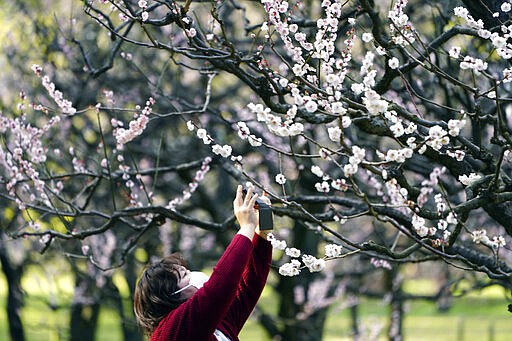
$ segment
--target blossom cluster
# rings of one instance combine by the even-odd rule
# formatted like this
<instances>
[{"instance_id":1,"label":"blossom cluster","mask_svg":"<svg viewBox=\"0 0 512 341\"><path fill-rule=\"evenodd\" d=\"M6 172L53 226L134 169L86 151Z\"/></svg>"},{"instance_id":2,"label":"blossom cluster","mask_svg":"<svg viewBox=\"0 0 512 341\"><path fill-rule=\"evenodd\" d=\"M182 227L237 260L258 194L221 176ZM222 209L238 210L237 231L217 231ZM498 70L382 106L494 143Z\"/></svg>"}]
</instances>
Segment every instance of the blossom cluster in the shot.
<instances>
[{"instance_id":1,"label":"blossom cluster","mask_svg":"<svg viewBox=\"0 0 512 341\"><path fill-rule=\"evenodd\" d=\"M506 242L503 236L494 236L492 240L487 236L487 231L483 229L478 229L471 232L473 240L476 244L482 244L488 246L492 248L497 248L501 247L506 246Z\"/></svg>"},{"instance_id":2,"label":"blossom cluster","mask_svg":"<svg viewBox=\"0 0 512 341\"><path fill-rule=\"evenodd\" d=\"M262 139L255 136L255 135L251 134L250 130L246 123L242 121L241 121L237 123L238 133L239 137L244 140L247 139L251 146L256 147L261 146L262 144Z\"/></svg>"},{"instance_id":3,"label":"blossom cluster","mask_svg":"<svg viewBox=\"0 0 512 341\"><path fill-rule=\"evenodd\" d=\"M451 235L451 233L448 227L458 223L457 216L451 210L447 215L445 219L439 219L437 226L427 227L425 219L418 217L414 212L413 217L414 222L413 226L420 237L431 236L431 237L438 236L434 241L434 245L441 245L447 242ZM423 207L427 202L434 192L435 189L439 182L439 178L446 173L446 167L438 168L436 167L431 173L428 180L423 180L420 189L420 195L418 196L417 203L418 207ZM434 201L436 205L436 210L440 215L444 213L447 208L447 206L442 195L438 193L434 195ZM440 236L435 234L440 234Z\"/></svg>"},{"instance_id":4,"label":"blossom cluster","mask_svg":"<svg viewBox=\"0 0 512 341\"><path fill-rule=\"evenodd\" d=\"M473 56L465 56L463 60L460 64L460 69L465 70L470 69L474 71L478 74L478 73L487 69L488 67L488 63L483 61L482 59L471 57Z\"/></svg>"},{"instance_id":5,"label":"blossom cluster","mask_svg":"<svg viewBox=\"0 0 512 341\"><path fill-rule=\"evenodd\" d=\"M323 193L329 193L331 188L335 190L342 191L346 191L348 188L347 180L338 178L333 179L327 174L323 172L321 168L317 165L313 165L311 168L311 172L323 181L315 183L315 188L318 192Z\"/></svg>"},{"instance_id":6,"label":"blossom cluster","mask_svg":"<svg viewBox=\"0 0 512 341\"><path fill-rule=\"evenodd\" d=\"M112 124L115 129L114 129L113 133L116 139L118 145L118 149L122 149L122 146L140 136L146 128L149 121L149 116L152 111L152 107L155 102L153 98L149 98L146 102L145 106L140 113L136 112L133 120L129 122L128 129L123 128L123 123L118 120L112 120ZM140 110L140 106L136 106L136 111Z\"/></svg>"},{"instance_id":7,"label":"blossom cluster","mask_svg":"<svg viewBox=\"0 0 512 341\"><path fill-rule=\"evenodd\" d=\"M143 22L147 21L149 17L149 13L147 11L148 4L146 0L139 0L138 3L138 7L142 10L141 13L141 19Z\"/></svg>"},{"instance_id":8,"label":"blossom cluster","mask_svg":"<svg viewBox=\"0 0 512 341\"><path fill-rule=\"evenodd\" d=\"M259 121L265 122L271 131L279 136L293 136L301 133L304 129L302 124L294 121L297 110L302 109L309 113L313 113L323 109L330 113L343 115L346 110L340 102L342 84L348 71L348 63L351 59L351 51L354 39L354 31L350 30L347 34L349 38L345 41L347 48L342 51L341 58L335 58L335 45L341 12L342 2L338 0L325 0L320 4L324 10L325 16L317 20L317 29L313 43L307 40L307 34L300 31L297 24L289 24L287 15L291 13L288 2L284 0L261 0L268 15L268 21L275 29L284 44L284 48L290 56L294 63L290 68L295 77L303 77L313 84L320 84L324 75L323 85L327 98L321 93L311 93L311 90L305 91L284 77L276 77L276 82L284 88L288 87L291 93L290 102L290 108L284 118L271 114L269 109L259 105L249 104L248 108L257 115ZM316 68L307 62L309 58L322 60L320 79L317 75ZM261 30L268 31L268 24L264 23Z\"/></svg>"},{"instance_id":9,"label":"blossom cluster","mask_svg":"<svg viewBox=\"0 0 512 341\"><path fill-rule=\"evenodd\" d=\"M461 183L466 186L468 186L479 180L482 177L478 174L474 173L470 173L469 175L465 175L465 174L459 176L458 178Z\"/></svg>"},{"instance_id":10,"label":"blossom cluster","mask_svg":"<svg viewBox=\"0 0 512 341\"><path fill-rule=\"evenodd\" d=\"M242 161L242 156L238 155L239 156L232 155L232 151L233 151L231 146L227 144L222 145L218 144L212 144L215 140L208 133L206 129L202 128L198 128L196 132L196 136L203 141L204 145L211 145L211 149L214 154L219 155L225 158L231 158L231 161ZM194 131L197 127L191 122L193 121L188 121L187 124L189 131ZM249 131L247 126L243 127L244 123L242 123L242 128L245 132ZM250 141L252 139L249 135ZM254 139L257 140L255 136Z\"/></svg>"},{"instance_id":11,"label":"blossom cluster","mask_svg":"<svg viewBox=\"0 0 512 341\"><path fill-rule=\"evenodd\" d=\"M417 211L412 208L408 196L409 194L406 188L402 188L395 179L390 179L385 183L386 193L385 201L389 201L389 204L393 205L398 210L407 215L411 216L411 223L414 230L420 238L428 237L433 238L434 245L441 245L446 243L452 234L448 226L458 223L456 215L451 211L447 213L444 219L440 218L436 226L427 226L427 220L417 214ZM446 168L434 168L428 179L422 181L420 188L420 193L415 203L418 208L425 206L434 193L435 189L439 182L439 178L446 172ZM437 211L441 217L445 215L444 213L448 208L442 195L438 193L434 195L434 202Z\"/></svg>"},{"instance_id":12,"label":"blossom cluster","mask_svg":"<svg viewBox=\"0 0 512 341\"><path fill-rule=\"evenodd\" d=\"M389 149L385 154L377 150L376 153L380 158L389 162L397 162L402 163L407 159L412 157L415 150L420 154L423 154L428 146L439 152L443 152L447 155L461 161L465 158L465 152L459 149L453 150L446 148L450 142L450 136L457 137L466 123L466 120L450 119L447 124L448 130L439 125L435 125L429 128L428 135L420 146L416 136L410 136L406 141L407 146L400 149ZM405 135L411 135L417 132L417 126L413 121L404 126L404 121L397 114L394 110L384 112L384 116L390 124L389 128L396 139Z\"/></svg>"},{"instance_id":13,"label":"blossom cluster","mask_svg":"<svg viewBox=\"0 0 512 341\"><path fill-rule=\"evenodd\" d=\"M0 133L4 134L10 137L8 140L10 143L5 150L1 147L0 152L0 163L5 171L5 178L9 180L5 186L10 196L15 196L17 185L27 180L31 180L37 193L45 202L48 198L45 192L45 183L40 179L40 175L38 169L39 164L45 162L47 157L46 152L41 139L43 135L48 129L59 121L58 117L47 124L45 128L41 129L33 126L26 121L26 117L24 116L13 119L4 116L0 112ZM27 185L22 187L27 193L30 189ZM35 197L33 193L30 197L31 201L35 201ZM25 206L20 200L18 204L23 207Z\"/></svg>"},{"instance_id":14,"label":"blossom cluster","mask_svg":"<svg viewBox=\"0 0 512 341\"><path fill-rule=\"evenodd\" d=\"M492 32L484 28L484 23L482 19L475 20L469 13L468 9L461 7L456 7L454 10L454 14L464 20L470 28L477 30L480 37L484 39L490 40L498 55L499 56L504 59L508 59L512 58L512 44L508 42L510 37L512 36L512 25L501 25L501 34L499 30ZM482 71L487 69L487 63L484 62L477 58L466 56L460 65L461 69L472 69L477 72ZM504 1L500 7L501 11L505 13L510 11L511 3ZM499 16L499 13L493 13L494 16Z\"/></svg>"},{"instance_id":15,"label":"blossom cluster","mask_svg":"<svg viewBox=\"0 0 512 341\"><path fill-rule=\"evenodd\" d=\"M63 93L61 91L57 90L55 84L53 83L48 75L42 75L43 68L35 63L32 67L33 72L39 77L41 77L42 84L47 91L50 96L60 108L64 114L72 115L76 113L76 109L73 106L72 102L68 100L63 97Z\"/></svg>"},{"instance_id":16,"label":"blossom cluster","mask_svg":"<svg viewBox=\"0 0 512 341\"><path fill-rule=\"evenodd\" d=\"M328 135L330 140L334 142L338 142L339 144L342 135L342 131L340 127L338 126L334 126L332 127L328 127ZM342 116L341 121L341 126L344 128L348 128L351 124L351 120L349 116Z\"/></svg>"},{"instance_id":17,"label":"blossom cluster","mask_svg":"<svg viewBox=\"0 0 512 341\"><path fill-rule=\"evenodd\" d=\"M27 203L35 203L40 202L51 208L50 193L57 194L63 190L63 184L60 180L48 184L42 180L40 172L45 170L44 164L48 157L48 149L45 145L44 139L52 129L59 124L62 115L57 115L38 122L45 122L40 128L28 122L28 116L25 110L25 94L20 92L21 101L16 108L23 111L20 117L11 118L0 112L0 132L4 137L4 143L0 147L0 162L1 168L0 179L6 178L6 188L10 196L14 197L19 209L25 209ZM42 81L49 94L56 102L62 110L63 114L72 114L76 112L71 102L63 98L63 94L54 88L55 86L48 76L44 75ZM35 111L39 111L49 114L41 105L32 104L29 106ZM40 78L43 70L39 65L34 65L33 70ZM61 153L56 148L55 153Z\"/></svg>"},{"instance_id":18,"label":"blossom cluster","mask_svg":"<svg viewBox=\"0 0 512 341\"><path fill-rule=\"evenodd\" d=\"M292 258L289 262L282 264L279 268L279 273L283 276L294 276L299 275L302 269L306 268L311 272L319 272L325 269L326 265L326 260L338 258L342 256L342 245L330 244L325 245L325 258L317 258L311 255L303 254L299 249L287 247L286 241L277 239L274 234L269 233L267 237L274 249L283 251L284 249L286 255Z\"/></svg>"},{"instance_id":19,"label":"blossom cluster","mask_svg":"<svg viewBox=\"0 0 512 341\"><path fill-rule=\"evenodd\" d=\"M357 173L359 166L363 161L365 157L366 151L364 148L361 148L355 145L351 147L352 154L349 158L349 162L343 168L343 170L345 177L349 177Z\"/></svg>"},{"instance_id":20,"label":"blossom cluster","mask_svg":"<svg viewBox=\"0 0 512 341\"><path fill-rule=\"evenodd\" d=\"M482 19L475 20L469 13L468 9L460 6L455 8L454 9L454 13L456 16L466 20L466 21L470 27L475 29L482 30L484 29L484 23Z\"/></svg>"},{"instance_id":21,"label":"blossom cluster","mask_svg":"<svg viewBox=\"0 0 512 341\"><path fill-rule=\"evenodd\" d=\"M446 131L441 126L437 125L434 126L429 128L429 135L426 144L435 150L438 151L444 146L448 144L450 141Z\"/></svg>"},{"instance_id":22,"label":"blossom cluster","mask_svg":"<svg viewBox=\"0 0 512 341\"><path fill-rule=\"evenodd\" d=\"M384 268L389 270L393 269L392 268L391 264L387 261L383 259L379 259L372 257L370 261L371 264L376 268Z\"/></svg>"},{"instance_id":23,"label":"blossom cluster","mask_svg":"<svg viewBox=\"0 0 512 341\"><path fill-rule=\"evenodd\" d=\"M306 267L311 272L319 272L325 269L325 259L321 258L317 258L313 256L309 255L302 255L302 264L298 259L293 259L289 262L284 264L279 267L279 273L283 276L288 276L292 277L300 274L302 268Z\"/></svg>"},{"instance_id":24,"label":"blossom cluster","mask_svg":"<svg viewBox=\"0 0 512 341\"><path fill-rule=\"evenodd\" d=\"M412 25L409 21L408 15L404 13L404 9L409 1L407 0L397 0L392 10L388 11L388 17L391 21L390 26L390 31L392 35L392 39L395 44L402 46L406 46L412 44L415 40L414 29Z\"/></svg>"},{"instance_id":25,"label":"blossom cluster","mask_svg":"<svg viewBox=\"0 0 512 341\"><path fill-rule=\"evenodd\" d=\"M248 107L256 116L258 121L266 124L270 131L278 136L284 137L291 136L296 136L304 131L304 127L302 123L294 121L296 106L288 110L288 114L284 121L280 116L272 114L270 109L265 107L261 104L248 103ZM258 139L252 138L249 134L249 140L256 141Z\"/></svg>"},{"instance_id":26,"label":"blossom cluster","mask_svg":"<svg viewBox=\"0 0 512 341\"><path fill-rule=\"evenodd\" d=\"M183 190L181 197L176 198L172 200L167 204L166 208L171 210L175 210L177 206L181 204L190 198L195 191L199 185L199 183L203 181L210 168L209 164L210 164L213 158L206 157L203 161L199 170L197 170L192 182L189 183L187 189Z\"/></svg>"}]
</instances>

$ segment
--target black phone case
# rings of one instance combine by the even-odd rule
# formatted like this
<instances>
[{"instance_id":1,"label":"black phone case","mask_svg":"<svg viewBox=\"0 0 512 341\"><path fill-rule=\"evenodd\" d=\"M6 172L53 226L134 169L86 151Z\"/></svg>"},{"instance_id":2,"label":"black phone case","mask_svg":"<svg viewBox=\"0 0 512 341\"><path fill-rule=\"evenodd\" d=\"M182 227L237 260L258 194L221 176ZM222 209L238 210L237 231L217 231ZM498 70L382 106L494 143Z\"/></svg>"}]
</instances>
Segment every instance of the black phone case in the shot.
<instances>
[{"instance_id":1,"label":"black phone case","mask_svg":"<svg viewBox=\"0 0 512 341\"><path fill-rule=\"evenodd\" d=\"M260 230L272 230L273 228L273 219L272 208L265 203L259 199L256 200L255 208L257 208L259 212L259 224ZM247 190L243 188L243 193L244 197L247 193Z\"/></svg>"},{"instance_id":2,"label":"black phone case","mask_svg":"<svg viewBox=\"0 0 512 341\"><path fill-rule=\"evenodd\" d=\"M259 207L259 222L260 230L272 230L273 228L273 219L272 210L270 206L264 205L267 207L261 207L264 206L260 204Z\"/></svg>"}]
</instances>

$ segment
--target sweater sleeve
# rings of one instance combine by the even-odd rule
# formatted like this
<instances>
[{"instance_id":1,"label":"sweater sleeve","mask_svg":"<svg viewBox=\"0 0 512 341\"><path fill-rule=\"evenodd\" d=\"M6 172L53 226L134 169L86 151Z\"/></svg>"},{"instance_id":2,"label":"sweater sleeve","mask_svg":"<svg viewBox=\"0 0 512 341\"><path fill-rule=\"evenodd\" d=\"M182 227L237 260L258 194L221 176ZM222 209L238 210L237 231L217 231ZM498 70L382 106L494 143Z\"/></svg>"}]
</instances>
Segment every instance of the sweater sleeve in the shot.
<instances>
[{"instance_id":1,"label":"sweater sleeve","mask_svg":"<svg viewBox=\"0 0 512 341\"><path fill-rule=\"evenodd\" d=\"M253 246L249 238L241 235L236 235L214 268L209 280L192 297L168 314L160 323L151 337L152 341L174 340L185 341L207 340L211 338L215 330L225 316L235 297L237 288L250 257Z\"/></svg>"},{"instance_id":2,"label":"sweater sleeve","mask_svg":"<svg viewBox=\"0 0 512 341\"><path fill-rule=\"evenodd\" d=\"M253 239L254 248L248 265L244 272L236 293L236 297L230 307L226 318L223 322L222 327L229 335L232 339L236 339L246 321L256 305L260 297L266 282L271 264L272 252L271 243L256 234Z\"/></svg>"}]
</instances>

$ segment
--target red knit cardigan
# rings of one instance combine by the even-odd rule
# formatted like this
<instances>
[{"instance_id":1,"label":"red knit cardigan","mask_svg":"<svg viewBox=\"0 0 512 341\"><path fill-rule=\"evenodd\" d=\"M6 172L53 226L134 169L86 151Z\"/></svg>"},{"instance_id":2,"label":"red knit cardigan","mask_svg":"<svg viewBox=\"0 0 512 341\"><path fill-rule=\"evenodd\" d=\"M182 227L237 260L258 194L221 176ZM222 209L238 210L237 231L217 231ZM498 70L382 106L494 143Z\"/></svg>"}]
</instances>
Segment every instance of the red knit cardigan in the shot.
<instances>
[{"instance_id":1,"label":"red knit cardigan","mask_svg":"<svg viewBox=\"0 0 512 341\"><path fill-rule=\"evenodd\" d=\"M270 243L257 235L253 238L252 242L244 236L237 233L216 265L210 278L192 297L164 317L155 330L151 337L151 341L212 341L217 340L213 334L216 329L220 329L231 341L237 341L240 331L257 303L267 279L271 262L272 249Z\"/></svg>"}]
</instances>

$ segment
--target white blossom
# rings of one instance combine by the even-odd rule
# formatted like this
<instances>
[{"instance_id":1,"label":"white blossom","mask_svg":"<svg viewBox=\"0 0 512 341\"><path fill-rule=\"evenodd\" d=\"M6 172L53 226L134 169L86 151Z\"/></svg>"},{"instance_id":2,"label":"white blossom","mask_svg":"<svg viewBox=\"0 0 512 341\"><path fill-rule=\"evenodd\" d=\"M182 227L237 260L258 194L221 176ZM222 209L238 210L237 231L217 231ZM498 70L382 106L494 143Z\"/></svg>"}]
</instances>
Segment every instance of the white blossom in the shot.
<instances>
[{"instance_id":1,"label":"white blossom","mask_svg":"<svg viewBox=\"0 0 512 341\"><path fill-rule=\"evenodd\" d=\"M302 258L303 263L304 263L311 273L312 272L317 272L322 271L325 267L325 260L323 259L319 259L313 256L309 255L303 255Z\"/></svg>"},{"instance_id":2,"label":"white blossom","mask_svg":"<svg viewBox=\"0 0 512 341\"><path fill-rule=\"evenodd\" d=\"M483 28L481 28L478 30L478 34L481 38L485 39L489 39L491 37L491 33L490 31Z\"/></svg>"},{"instance_id":3,"label":"white blossom","mask_svg":"<svg viewBox=\"0 0 512 341\"><path fill-rule=\"evenodd\" d=\"M345 114L347 110L346 109L341 102L335 102L331 104L331 109L332 113L337 114Z\"/></svg>"},{"instance_id":4,"label":"white blossom","mask_svg":"<svg viewBox=\"0 0 512 341\"><path fill-rule=\"evenodd\" d=\"M373 34L369 32L365 32L364 34L363 32L361 39L366 43L367 43L373 40Z\"/></svg>"},{"instance_id":5,"label":"white blossom","mask_svg":"<svg viewBox=\"0 0 512 341\"><path fill-rule=\"evenodd\" d=\"M322 170L319 166L315 165L311 166L311 172L318 177L320 177L321 178L324 174Z\"/></svg>"},{"instance_id":6,"label":"white blossom","mask_svg":"<svg viewBox=\"0 0 512 341\"><path fill-rule=\"evenodd\" d=\"M501 48L505 47L507 43L507 39L505 37L501 36L496 32L492 34L491 34L490 38L493 45L497 48Z\"/></svg>"},{"instance_id":7,"label":"white blossom","mask_svg":"<svg viewBox=\"0 0 512 341\"><path fill-rule=\"evenodd\" d=\"M301 253L299 249L295 248L286 248L285 250L285 254L291 257L296 258L300 257Z\"/></svg>"},{"instance_id":8,"label":"white blossom","mask_svg":"<svg viewBox=\"0 0 512 341\"><path fill-rule=\"evenodd\" d=\"M324 193L328 193L330 190L330 186L328 182L326 181L322 181L324 182L317 182L315 185L316 190L319 192Z\"/></svg>"},{"instance_id":9,"label":"white blossom","mask_svg":"<svg viewBox=\"0 0 512 341\"><path fill-rule=\"evenodd\" d=\"M279 274L283 276L290 276L290 277L298 275L300 273L300 269L299 266L294 263L290 262L291 263L286 263L280 266L279 269Z\"/></svg>"},{"instance_id":10,"label":"white blossom","mask_svg":"<svg viewBox=\"0 0 512 341\"><path fill-rule=\"evenodd\" d=\"M488 244L489 240L486 230L482 229L478 230L476 230L472 232L472 236L473 240L476 244L480 244L480 243L484 244Z\"/></svg>"},{"instance_id":11,"label":"white blossom","mask_svg":"<svg viewBox=\"0 0 512 341\"><path fill-rule=\"evenodd\" d=\"M358 165L348 164L343 167L344 175L345 177L349 177L354 174L357 173L358 169Z\"/></svg>"},{"instance_id":12,"label":"white blossom","mask_svg":"<svg viewBox=\"0 0 512 341\"><path fill-rule=\"evenodd\" d=\"M343 116L341 120L342 122L342 126L343 128L347 128L351 125L352 121L350 117L346 116Z\"/></svg>"},{"instance_id":13,"label":"white blossom","mask_svg":"<svg viewBox=\"0 0 512 341\"><path fill-rule=\"evenodd\" d=\"M443 146L449 143L449 138L445 135L447 135L447 133L441 126L437 125L434 126L429 128L429 138L426 143L429 146L436 150L440 150Z\"/></svg>"},{"instance_id":14,"label":"white blossom","mask_svg":"<svg viewBox=\"0 0 512 341\"><path fill-rule=\"evenodd\" d=\"M461 48L457 46L452 46L449 52L450 57L455 58L459 58L461 50Z\"/></svg>"},{"instance_id":15,"label":"white blossom","mask_svg":"<svg viewBox=\"0 0 512 341\"><path fill-rule=\"evenodd\" d=\"M365 91L365 96L361 99L363 99L363 103L371 115L376 115L385 112L388 106L388 102L384 100L382 100L380 96L376 91L372 90L369 90Z\"/></svg>"},{"instance_id":16,"label":"white blossom","mask_svg":"<svg viewBox=\"0 0 512 341\"><path fill-rule=\"evenodd\" d=\"M507 83L512 82L512 68L506 68L502 70L503 76L503 83Z\"/></svg>"},{"instance_id":17,"label":"white blossom","mask_svg":"<svg viewBox=\"0 0 512 341\"><path fill-rule=\"evenodd\" d=\"M335 142L340 142L341 135L342 133L341 129L337 126L333 126L335 127L329 127L328 129L328 133L329 139Z\"/></svg>"},{"instance_id":18,"label":"white blossom","mask_svg":"<svg viewBox=\"0 0 512 341\"><path fill-rule=\"evenodd\" d=\"M230 156L232 152L232 147L229 145L220 146L219 144L216 144L212 146L212 152L215 154L220 155L225 158L226 158Z\"/></svg>"},{"instance_id":19,"label":"white blossom","mask_svg":"<svg viewBox=\"0 0 512 341\"><path fill-rule=\"evenodd\" d=\"M428 229L425 224L425 219L415 214L414 214L412 218L412 224L415 230L420 237L424 237L428 235Z\"/></svg>"},{"instance_id":20,"label":"white blossom","mask_svg":"<svg viewBox=\"0 0 512 341\"><path fill-rule=\"evenodd\" d=\"M313 100L311 100L307 102L306 101L305 108L308 112L313 113L317 111L318 107L317 103Z\"/></svg>"},{"instance_id":21,"label":"white blossom","mask_svg":"<svg viewBox=\"0 0 512 341\"><path fill-rule=\"evenodd\" d=\"M449 129L448 133L452 136L458 136L462 127L466 124L466 120L454 120L452 119L448 121L448 129Z\"/></svg>"},{"instance_id":22,"label":"white blossom","mask_svg":"<svg viewBox=\"0 0 512 341\"><path fill-rule=\"evenodd\" d=\"M331 187L336 190L345 191L349 188L348 187L345 179L336 179L331 182Z\"/></svg>"},{"instance_id":23,"label":"white blossom","mask_svg":"<svg viewBox=\"0 0 512 341\"><path fill-rule=\"evenodd\" d=\"M457 216L452 212L450 212L446 218L446 221L450 224L456 224L458 223Z\"/></svg>"},{"instance_id":24,"label":"white blossom","mask_svg":"<svg viewBox=\"0 0 512 341\"><path fill-rule=\"evenodd\" d=\"M495 246L501 247L506 246L506 242L503 236L495 236L494 238L493 236L493 242L497 245Z\"/></svg>"},{"instance_id":25,"label":"white blossom","mask_svg":"<svg viewBox=\"0 0 512 341\"><path fill-rule=\"evenodd\" d=\"M394 57L388 60L388 66L392 69L396 69L400 66L398 58Z\"/></svg>"},{"instance_id":26,"label":"white blossom","mask_svg":"<svg viewBox=\"0 0 512 341\"><path fill-rule=\"evenodd\" d=\"M281 184L279 185L283 185L285 184L287 180L284 174L280 173L276 175L275 178L276 183Z\"/></svg>"},{"instance_id":27,"label":"white blossom","mask_svg":"<svg viewBox=\"0 0 512 341\"><path fill-rule=\"evenodd\" d=\"M481 178L481 175L479 175L475 173L471 173L468 175L460 175L458 178L461 183L467 186L471 185L473 183Z\"/></svg>"},{"instance_id":28,"label":"white blossom","mask_svg":"<svg viewBox=\"0 0 512 341\"><path fill-rule=\"evenodd\" d=\"M478 73L487 69L488 65L488 63L478 58L475 58L470 56L466 56L460 64L460 68L464 70L465 69L471 69Z\"/></svg>"},{"instance_id":29,"label":"white blossom","mask_svg":"<svg viewBox=\"0 0 512 341\"><path fill-rule=\"evenodd\" d=\"M197 33L196 29L192 27L193 28L187 29L185 29L185 33L188 38L192 38L196 36L197 34Z\"/></svg>"},{"instance_id":30,"label":"white blossom","mask_svg":"<svg viewBox=\"0 0 512 341\"><path fill-rule=\"evenodd\" d=\"M353 83L351 86L351 90L357 95L361 94L364 90L364 85L360 83Z\"/></svg>"},{"instance_id":31,"label":"white blossom","mask_svg":"<svg viewBox=\"0 0 512 341\"><path fill-rule=\"evenodd\" d=\"M270 241L271 245L272 245L273 249L280 250L285 250L287 246L287 244L285 240L279 240L272 234L274 233L269 233L267 236L267 240Z\"/></svg>"},{"instance_id":32,"label":"white blossom","mask_svg":"<svg viewBox=\"0 0 512 341\"><path fill-rule=\"evenodd\" d=\"M398 121L397 123L391 126L390 127L391 132L393 133L394 137L399 137L403 135L404 135L405 131L401 121Z\"/></svg>"},{"instance_id":33,"label":"white blossom","mask_svg":"<svg viewBox=\"0 0 512 341\"><path fill-rule=\"evenodd\" d=\"M342 247L341 245L331 244L327 244L329 245L325 245L325 256L329 258L333 258L338 257L342 255Z\"/></svg>"},{"instance_id":34,"label":"white blossom","mask_svg":"<svg viewBox=\"0 0 512 341\"><path fill-rule=\"evenodd\" d=\"M250 135L250 130L245 122L241 121L237 123L238 130L238 134L241 139L247 139Z\"/></svg>"},{"instance_id":35,"label":"white blossom","mask_svg":"<svg viewBox=\"0 0 512 341\"><path fill-rule=\"evenodd\" d=\"M197 137L203 140L203 143L207 145L211 143L212 141L211 137L210 137L205 129L201 128L199 128L196 132Z\"/></svg>"}]
</instances>

